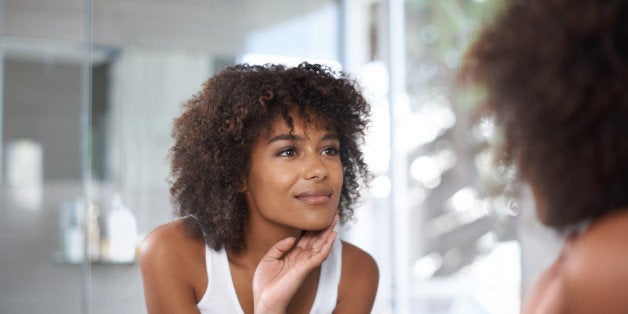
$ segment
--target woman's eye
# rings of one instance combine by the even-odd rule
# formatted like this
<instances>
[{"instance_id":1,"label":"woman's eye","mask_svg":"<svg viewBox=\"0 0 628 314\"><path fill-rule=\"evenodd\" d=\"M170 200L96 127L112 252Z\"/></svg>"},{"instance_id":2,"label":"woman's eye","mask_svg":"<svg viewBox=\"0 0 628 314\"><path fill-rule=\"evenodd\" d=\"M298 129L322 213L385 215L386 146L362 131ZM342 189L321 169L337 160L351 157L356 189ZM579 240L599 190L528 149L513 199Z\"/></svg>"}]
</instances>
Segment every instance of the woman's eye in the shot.
<instances>
[{"instance_id":1,"label":"woman's eye","mask_svg":"<svg viewBox=\"0 0 628 314\"><path fill-rule=\"evenodd\" d=\"M277 152L277 156L288 157L292 157L297 155L297 152L295 148L293 147L288 147L282 149Z\"/></svg>"},{"instance_id":2,"label":"woman's eye","mask_svg":"<svg viewBox=\"0 0 628 314\"><path fill-rule=\"evenodd\" d=\"M335 156L339 154L339 149L335 147L328 147L323 150L323 154L331 156Z\"/></svg>"}]
</instances>

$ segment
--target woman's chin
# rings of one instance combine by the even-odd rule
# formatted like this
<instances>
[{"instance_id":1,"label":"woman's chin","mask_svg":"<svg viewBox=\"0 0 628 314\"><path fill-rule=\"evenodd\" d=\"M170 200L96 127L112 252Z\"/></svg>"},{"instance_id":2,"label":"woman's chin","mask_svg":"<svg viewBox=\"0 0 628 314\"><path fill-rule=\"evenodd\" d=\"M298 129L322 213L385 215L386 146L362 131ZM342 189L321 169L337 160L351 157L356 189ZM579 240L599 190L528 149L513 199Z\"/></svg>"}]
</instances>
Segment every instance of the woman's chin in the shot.
<instances>
[{"instance_id":1,"label":"woman's chin","mask_svg":"<svg viewBox=\"0 0 628 314\"><path fill-rule=\"evenodd\" d=\"M316 231L326 229L331 224L333 217L333 215L329 217L322 217L315 219L310 220L302 224L301 228L302 230L311 231Z\"/></svg>"}]
</instances>

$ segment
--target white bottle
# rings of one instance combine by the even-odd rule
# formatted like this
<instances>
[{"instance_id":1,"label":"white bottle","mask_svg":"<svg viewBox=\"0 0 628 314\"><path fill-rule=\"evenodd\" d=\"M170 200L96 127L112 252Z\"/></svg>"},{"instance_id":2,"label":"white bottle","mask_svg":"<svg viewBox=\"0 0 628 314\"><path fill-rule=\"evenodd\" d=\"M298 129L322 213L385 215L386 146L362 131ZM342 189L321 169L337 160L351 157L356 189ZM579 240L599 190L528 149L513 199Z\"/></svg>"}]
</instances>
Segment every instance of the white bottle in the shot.
<instances>
[{"instance_id":1,"label":"white bottle","mask_svg":"<svg viewBox=\"0 0 628 314\"><path fill-rule=\"evenodd\" d=\"M85 233L82 227L83 218L79 201L67 201L62 204L59 223L61 232L61 241L64 261L70 263L81 263L84 261L85 253Z\"/></svg>"},{"instance_id":2,"label":"white bottle","mask_svg":"<svg viewBox=\"0 0 628 314\"><path fill-rule=\"evenodd\" d=\"M136 249L138 238L136 219L133 214L123 203L120 195L117 195L112 198L111 207L106 218L106 233L108 241L107 254L106 260L116 263L129 263L135 260Z\"/></svg>"},{"instance_id":3,"label":"white bottle","mask_svg":"<svg viewBox=\"0 0 628 314\"><path fill-rule=\"evenodd\" d=\"M89 260L93 262L101 260L100 253L100 225L99 220L100 210L98 206L91 202L90 201L87 210L87 217L86 226L87 232L88 250L88 254Z\"/></svg>"}]
</instances>

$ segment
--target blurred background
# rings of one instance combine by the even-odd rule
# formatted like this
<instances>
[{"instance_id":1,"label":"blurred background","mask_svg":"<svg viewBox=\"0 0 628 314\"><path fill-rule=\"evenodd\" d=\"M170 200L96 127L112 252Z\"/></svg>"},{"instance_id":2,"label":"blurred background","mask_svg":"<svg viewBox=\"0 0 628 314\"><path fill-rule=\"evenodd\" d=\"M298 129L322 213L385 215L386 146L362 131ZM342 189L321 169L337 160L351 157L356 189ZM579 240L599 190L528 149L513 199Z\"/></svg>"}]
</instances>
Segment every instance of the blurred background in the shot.
<instances>
[{"instance_id":1,"label":"blurred background","mask_svg":"<svg viewBox=\"0 0 628 314\"><path fill-rule=\"evenodd\" d=\"M136 260L136 245L151 228L173 219L168 190L168 154L172 121L180 112L180 105L199 90L203 81L227 66L240 62L297 64L302 61L319 62L354 74L372 105L372 125L364 149L374 179L356 211L356 219L341 230L341 237L364 248L377 259L382 277L373 313L518 313L525 292L538 274L557 254L560 238L536 222L533 203L525 186L512 184L513 169L492 162L499 137L490 119L474 113L482 91L463 89L454 81L466 46L502 4L496 0L111 0L0 0L0 309L0 313L145 313L141 279Z\"/></svg>"}]
</instances>

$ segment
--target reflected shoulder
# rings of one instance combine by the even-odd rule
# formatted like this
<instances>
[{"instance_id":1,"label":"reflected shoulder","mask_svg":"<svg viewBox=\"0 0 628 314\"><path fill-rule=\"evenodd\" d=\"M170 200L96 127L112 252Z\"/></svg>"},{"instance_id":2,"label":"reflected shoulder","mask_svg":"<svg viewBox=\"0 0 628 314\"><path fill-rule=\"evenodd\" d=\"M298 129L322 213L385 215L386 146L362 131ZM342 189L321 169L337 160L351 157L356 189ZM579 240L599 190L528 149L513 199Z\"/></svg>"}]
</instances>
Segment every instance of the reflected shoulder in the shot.
<instances>
[{"instance_id":1,"label":"reflected shoulder","mask_svg":"<svg viewBox=\"0 0 628 314\"><path fill-rule=\"evenodd\" d=\"M628 259L628 211L607 216L593 223L590 228L574 241L573 246L564 266L563 275L567 303L570 313L628 313L628 300L625 296L625 291L628 291L628 267L626 263Z\"/></svg>"}]
</instances>

